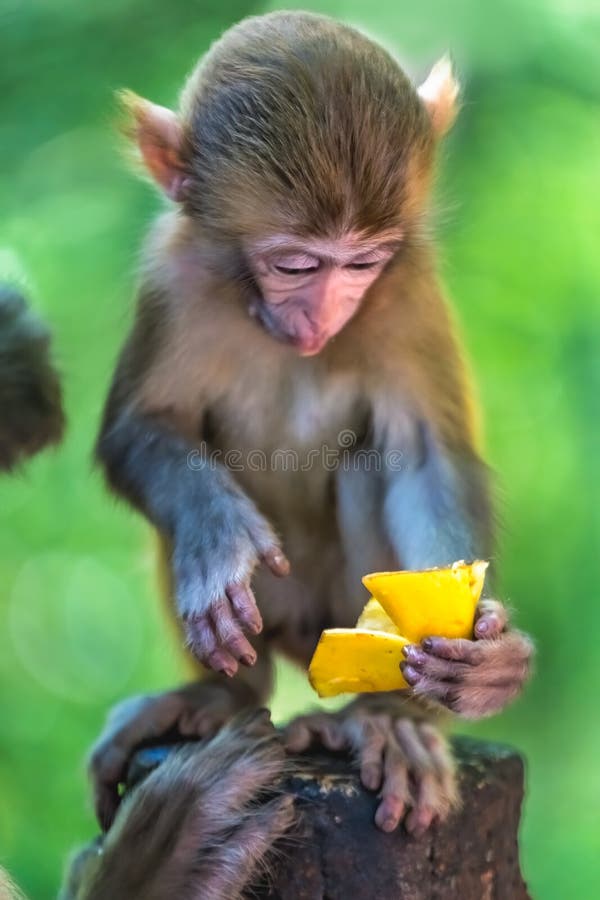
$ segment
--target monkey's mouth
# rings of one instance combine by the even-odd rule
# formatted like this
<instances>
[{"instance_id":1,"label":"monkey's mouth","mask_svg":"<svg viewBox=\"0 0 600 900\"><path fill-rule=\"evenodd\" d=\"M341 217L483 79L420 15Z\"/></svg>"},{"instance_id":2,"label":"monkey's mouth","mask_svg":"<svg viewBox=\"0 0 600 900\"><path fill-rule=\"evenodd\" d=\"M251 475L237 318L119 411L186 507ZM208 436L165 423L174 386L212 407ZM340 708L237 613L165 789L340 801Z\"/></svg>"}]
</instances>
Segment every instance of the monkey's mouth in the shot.
<instances>
[{"instance_id":1,"label":"monkey's mouth","mask_svg":"<svg viewBox=\"0 0 600 900\"><path fill-rule=\"evenodd\" d=\"M252 298L249 304L249 312L251 317L255 318L271 337L291 347L301 356L307 357L317 355L325 346L329 339L328 335L310 333L300 334L287 330L279 319L271 310L260 294Z\"/></svg>"}]
</instances>

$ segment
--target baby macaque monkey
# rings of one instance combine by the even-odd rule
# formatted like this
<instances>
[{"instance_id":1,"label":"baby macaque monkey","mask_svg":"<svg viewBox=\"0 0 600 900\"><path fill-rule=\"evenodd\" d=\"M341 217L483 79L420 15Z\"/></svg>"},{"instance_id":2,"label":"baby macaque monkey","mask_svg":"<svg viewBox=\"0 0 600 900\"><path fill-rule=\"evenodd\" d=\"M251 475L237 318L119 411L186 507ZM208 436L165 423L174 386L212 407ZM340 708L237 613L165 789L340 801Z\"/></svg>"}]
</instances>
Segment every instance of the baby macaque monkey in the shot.
<instances>
[{"instance_id":1,"label":"baby macaque monkey","mask_svg":"<svg viewBox=\"0 0 600 900\"><path fill-rule=\"evenodd\" d=\"M215 733L236 711L265 704L272 686L272 653L277 650L306 668L323 627L352 627L366 599L359 577L369 571L431 567L493 555L489 474L478 453L468 383L454 329L436 277L433 249L424 224L436 146L454 119L458 87L447 59L437 64L423 85L416 89L387 51L353 29L318 15L280 12L243 21L217 41L189 78L176 113L127 92L132 134L146 169L175 206L158 220L145 251L135 321L119 360L101 426L96 452L111 487L146 516L161 537L170 576L172 605L188 649L202 670L201 681L163 695L131 699L114 711L92 757L98 817L108 829L119 804L117 786L137 745L165 733L199 737ZM416 836L447 816L458 800L452 758L437 725L448 710L471 719L496 713L519 694L528 674L532 645L526 636L510 628L506 607L488 596L479 603L473 640L449 640L436 636L406 650L404 673L412 691L359 697L339 712L303 716L290 724L282 736L290 752L299 754L315 743L355 753L365 786L380 794L375 824L387 832L403 823Z\"/></svg>"}]
</instances>

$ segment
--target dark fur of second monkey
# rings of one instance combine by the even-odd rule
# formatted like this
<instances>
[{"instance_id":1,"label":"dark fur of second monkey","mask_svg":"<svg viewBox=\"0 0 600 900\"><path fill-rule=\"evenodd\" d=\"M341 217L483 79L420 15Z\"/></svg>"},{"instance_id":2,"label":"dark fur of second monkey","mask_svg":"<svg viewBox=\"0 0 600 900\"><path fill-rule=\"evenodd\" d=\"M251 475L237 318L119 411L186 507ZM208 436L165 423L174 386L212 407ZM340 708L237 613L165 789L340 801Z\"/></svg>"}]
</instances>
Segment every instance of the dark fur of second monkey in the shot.
<instances>
[{"instance_id":1,"label":"dark fur of second monkey","mask_svg":"<svg viewBox=\"0 0 600 900\"><path fill-rule=\"evenodd\" d=\"M50 355L50 335L45 325L29 309L23 296L15 288L0 285L0 470L8 471L46 446L60 442L63 433L65 421L62 405L62 394L59 377Z\"/></svg>"}]
</instances>

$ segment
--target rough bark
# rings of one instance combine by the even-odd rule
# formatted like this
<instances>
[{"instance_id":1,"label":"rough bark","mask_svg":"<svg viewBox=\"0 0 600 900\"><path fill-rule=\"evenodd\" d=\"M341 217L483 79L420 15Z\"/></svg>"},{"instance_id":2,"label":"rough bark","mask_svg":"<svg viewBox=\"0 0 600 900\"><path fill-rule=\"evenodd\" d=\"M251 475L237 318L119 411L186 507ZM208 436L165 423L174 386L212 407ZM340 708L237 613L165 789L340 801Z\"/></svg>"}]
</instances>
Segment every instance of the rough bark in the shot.
<instances>
[{"instance_id":1,"label":"rough bark","mask_svg":"<svg viewBox=\"0 0 600 900\"><path fill-rule=\"evenodd\" d=\"M435 827L422 839L410 838L402 828L393 834L383 834L372 825L377 799L361 787L358 777L346 764L328 756L317 756L303 773L291 779L290 788L296 795L302 813L301 840L295 837L292 845L282 854L275 868L271 889L259 895L270 900L528 900L529 896L519 866L518 831L523 791L523 761L511 748L460 738L454 744L459 766L463 807L446 825Z\"/></svg>"}]
</instances>

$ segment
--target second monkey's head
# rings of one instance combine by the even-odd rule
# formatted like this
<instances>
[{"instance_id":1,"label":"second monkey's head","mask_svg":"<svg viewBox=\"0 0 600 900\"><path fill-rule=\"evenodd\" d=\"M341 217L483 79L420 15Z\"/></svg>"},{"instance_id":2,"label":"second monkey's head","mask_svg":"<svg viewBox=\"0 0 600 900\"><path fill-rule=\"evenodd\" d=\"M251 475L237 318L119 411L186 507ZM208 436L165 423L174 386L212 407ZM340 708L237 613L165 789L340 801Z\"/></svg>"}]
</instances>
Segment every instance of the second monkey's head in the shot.
<instances>
[{"instance_id":1,"label":"second monkey's head","mask_svg":"<svg viewBox=\"0 0 600 900\"><path fill-rule=\"evenodd\" d=\"M152 177L206 238L221 249L250 289L249 310L274 338L291 344L302 356L318 353L357 312L370 286L418 226L424 208L436 141L453 122L458 88L447 59L438 63L420 89L415 88L392 57L381 47L353 29L326 18L304 13L281 12L245 20L225 33L194 70L183 92L178 114L128 93L123 96L132 116L133 130L143 160Z\"/></svg>"}]
</instances>

